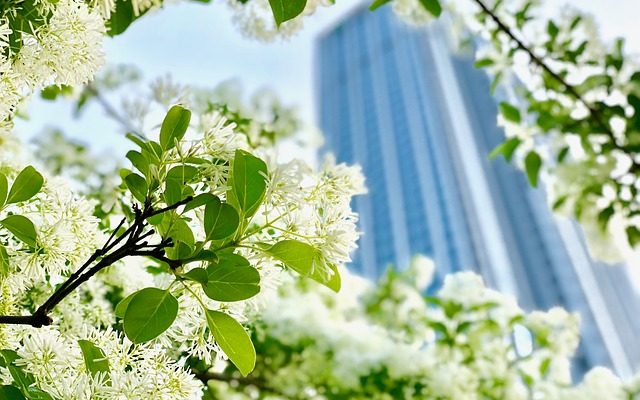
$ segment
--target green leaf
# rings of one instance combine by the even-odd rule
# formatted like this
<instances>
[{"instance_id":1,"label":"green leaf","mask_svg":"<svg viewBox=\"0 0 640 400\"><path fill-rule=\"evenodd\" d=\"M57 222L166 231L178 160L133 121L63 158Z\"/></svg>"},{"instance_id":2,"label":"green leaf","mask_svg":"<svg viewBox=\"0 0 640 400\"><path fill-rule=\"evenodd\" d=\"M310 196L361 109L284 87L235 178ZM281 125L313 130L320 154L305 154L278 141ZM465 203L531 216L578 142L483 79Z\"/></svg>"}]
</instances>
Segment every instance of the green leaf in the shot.
<instances>
[{"instance_id":1,"label":"green leaf","mask_svg":"<svg viewBox=\"0 0 640 400\"><path fill-rule=\"evenodd\" d=\"M33 224L29 219L21 215L11 215L6 218L0 222L5 228L12 232L15 237L24 242L28 245L32 247L36 246L37 233Z\"/></svg>"},{"instance_id":2,"label":"green leaf","mask_svg":"<svg viewBox=\"0 0 640 400\"><path fill-rule=\"evenodd\" d=\"M630 226L626 228L626 232L629 243L633 248L636 246L640 243L640 229L634 226Z\"/></svg>"},{"instance_id":3,"label":"green leaf","mask_svg":"<svg viewBox=\"0 0 640 400\"><path fill-rule=\"evenodd\" d=\"M126 310L129 304L137 292L134 292L120 301L116 306L114 313L115 313L116 317L123 319L125 315Z\"/></svg>"},{"instance_id":4,"label":"green leaf","mask_svg":"<svg viewBox=\"0 0 640 400\"><path fill-rule=\"evenodd\" d=\"M587 77L581 84L575 86L575 89L579 91L579 93L584 93L594 89L600 89L608 88L613 84L613 80L611 76L604 74L598 74Z\"/></svg>"},{"instance_id":5,"label":"green leaf","mask_svg":"<svg viewBox=\"0 0 640 400\"><path fill-rule=\"evenodd\" d=\"M233 249L225 249L227 250L222 250L217 253L219 260L216 265L247 266L251 263L244 257L238 254L233 253Z\"/></svg>"},{"instance_id":6,"label":"green leaf","mask_svg":"<svg viewBox=\"0 0 640 400\"><path fill-rule=\"evenodd\" d=\"M112 37L122 34L134 21L144 15L148 10L142 11L139 15L135 15L132 2L131 0L117 0L116 3L115 10L111 12L110 19L106 22L107 30L107 34Z\"/></svg>"},{"instance_id":7,"label":"green leaf","mask_svg":"<svg viewBox=\"0 0 640 400\"><path fill-rule=\"evenodd\" d=\"M187 279L202 284L203 286L207 284L208 280L208 275L207 271L203 268L194 268L182 276Z\"/></svg>"},{"instance_id":8,"label":"green leaf","mask_svg":"<svg viewBox=\"0 0 640 400\"><path fill-rule=\"evenodd\" d=\"M0 387L0 400L26 400L26 399L20 390L14 386L4 385Z\"/></svg>"},{"instance_id":9,"label":"green leaf","mask_svg":"<svg viewBox=\"0 0 640 400\"><path fill-rule=\"evenodd\" d=\"M167 180L173 180L178 181L182 186L186 183L191 181L195 177L196 177L198 173L198 169L195 167L187 165L181 165L172 168L168 171L167 176Z\"/></svg>"},{"instance_id":10,"label":"green leaf","mask_svg":"<svg viewBox=\"0 0 640 400\"><path fill-rule=\"evenodd\" d=\"M301 14L304 9L306 5L307 0L269 0L273 15L275 20L278 27L284 22L292 19L296 17Z\"/></svg>"},{"instance_id":11,"label":"green leaf","mask_svg":"<svg viewBox=\"0 0 640 400\"><path fill-rule=\"evenodd\" d=\"M186 244L190 246L193 246L195 242L194 234L189 225L185 219L179 219L174 221L172 226L168 234L175 242L181 242Z\"/></svg>"},{"instance_id":12,"label":"green leaf","mask_svg":"<svg viewBox=\"0 0 640 400\"><path fill-rule=\"evenodd\" d=\"M440 16L442 12L442 8L440 3L439 0L419 0L421 4L427 11L433 15L433 16L438 17Z\"/></svg>"},{"instance_id":13,"label":"green leaf","mask_svg":"<svg viewBox=\"0 0 640 400\"><path fill-rule=\"evenodd\" d=\"M258 271L254 268L250 266L216 265L210 264L207 270L208 275L206 284L203 287L205 294L210 298L217 301L226 302L231 302L244 300L252 297L259 293L260 289L260 276Z\"/></svg>"},{"instance_id":14,"label":"green leaf","mask_svg":"<svg viewBox=\"0 0 640 400\"><path fill-rule=\"evenodd\" d=\"M53 397L35 386L35 378L29 373L23 370L21 366L16 365L14 362L20 358L15 351L9 350L0 350L0 365L7 368L13 380L14 387L17 387L26 398L32 400L53 400ZM11 400L16 398L10 397Z\"/></svg>"},{"instance_id":15,"label":"green leaf","mask_svg":"<svg viewBox=\"0 0 640 400\"><path fill-rule=\"evenodd\" d=\"M141 172L144 176L148 176L149 172L149 161L139 152L132 150L126 153L126 158L130 160L133 166Z\"/></svg>"},{"instance_id":16,"label":"green leaf","mask_svg":"<svg viewBox=\"0 0 640 400\"><path fill-rule=\"evenodd\" d=\"M177 260L181 260L190 257L193 252L193 248L195 241L194 234L185 219L179 219L174 221L167 235L167 236L172 238L174 245L173 247L167 249L167 255L170 259Z\"/></svg>"},{"instance_id":17,"label":"green leaf","mask_svg":"<svg viewBox=\"0 0 640 400\"><path fill-rule=\"evenodd\" d=\"M212 194L208 193L203 193L194 197L190 202L186 204L183 212L186 212L216 200L216 199L219 201L218 197Z\"/></svg>"},{"instance_id":18,"label":"green leaf","mask_svg":"<svg viewBox=\"0 0 640 400\"><path fill-rule=\"evenodd\" d=\"M489 155L489 159L493 159L499 155L503 155L506 161L511 161L512 158L515 151L522 141L518 137L514 137L506 140L491 151Z\"/></svg>"},{"instance_id":19,"label":"green leaf","mask_svg":"<svg viewBox=\"0 0 640 400\"><path fill-rule=\"evenodd\" d=\"M562 163L565 159L569 153L569 149L570 150L568 146L564 146L558 153L556 159L558 163Z\"/></svg>"},{"instance_id":20,"label":"green leaf","mask_svg":"<svg viewBox=\"0 0 640 400\"><path fill-rule=\"evenodd\" d=\"M61 84L63 85L49 85L42 89L40 93L42 98L46 100L55 100L58 96L69 95L73 93L72 87L67 85Z\"/></svg>"},{"instance_id":21,"label":"green leaf","mask_svg":"<svg viewBox=\"0 0 640 400\"><path fill-rule=\"evenodd\" d=\"M165 203L169 205L175 204L182 200L182 190L181 186L179 182L175 180L167 180L165 186L165 190L163 196Z\"/></svg>"},{"instance_id":22,"label":"green leaf","mask_svg":"<svg viewBox=\"0 0 640 400\"><path fill-rule=\"evenodd\" d=\"M19 356L14 350L4 349L0 351L0 367L7 367L20 357Z\"/></svg>"},{"instance_id":23,"label":"green leaf","mask_svg":"<svg viewBox=\"0 0 640 400\"><path fill-rule=\"evenodd\" d=\"M129 303L124 316L123 328L126 335L133 343L137 344L146 342L157 337L171 326L177 316L178 308L178 302L168 291L150 287L141 290L135 293Z\"/></svg>"},{"instance_id":24,"label":"green leaf","mask_svg":"<svg viewBox=\"0 0 640 400\"><path fill-rule=\"evenodd\" d=\"M205 209L204 222L205 231L207 236L207 240L220 240L229 237L235 233L239 224L239 217L234 207L228 204L222 203L217 197L206 205Z\"/></svg>"},{"instance_id":25,"label":"green leaf","mask_svg":"<svg viewBox=\"0 0 640 400\"><path fill-rule=\"evenodd\" d=\"M206 315L207 323L215 340L218 345L224 352L232 363L236 366L243 376L247 376L255 367L256 355L255 349L248 334L240 324L230 316L225 313L217 311L206 310Z\"/></svg>"},{"instance_id":26,"label":"green leaf","mask_svg":"<svg viewBox=\"0 0 640 400\"><path fill-rule=\"evenodd\" d=\"M125 183L129 190L133 195L140 203L144 203L146 199L148 191L148 186L146 181L142 176L132 173L127 175L125 179Z\"/></svg>"},{"instance_id":27,"label":"green leaf","mask_svg":"<svg viewBox=\"0 0 640 400\"><path fill-rule=\"evenodd\" d=\"M494 75L492 80L490 84L490 94L492 95L494 94L496 89L502 80L502 71L501 71L499 72L498 72Z\"/></svg>"},{"instance_id":28,"label":"green leaf","mask_svg":"<svg viewBox=\"0 0 640 400\"><path fill-rule=\"evenodd\" d=\"M91 375L95 375L99 373L103 373L108 374L110 371L109 362L103 351L100 348L90 341L86 340L78 340L78 343L81 349L87 370Z\"/></svg>"},{"instance_id":29,"label":"green leaf","mask_svg":"<svg viewBox=\"0 0 640 400\"><path fill-rule=\"evenodd\" d=\"M491 59L487 58L483 58L475 61L474 66L476 68L482 68L490 66L494 64L494 61Z\"/></svg>"},{"instance_id":30,"label":"green leaf","mask_svg":"<svg viewBox=\"0 0 640 400\"><path fill-rule=\"evenodd\" d=\"M243 214L246 218L252 216L258 209L265 195L266 187L267 166L262 160L242 150L236 150L234 158L231 165L230 184L229 202L233 202Z\"/></svg>"},{"instance_id":31,"label":"green leaf","mask_svg":"<svg viewBox=\"0 0 640 400\"><path fill-rule=\"evenodd\" d=\"M542 164L541 157L534 151L530 151L526 156L524 161L526 174L530 183L533 187L537 187L539 171Z\"/></svg>"},{"instance_id":32,"label":"green leaf","mask_svg":"<svg viewBox=\"0 0 640 400\"><path fill-rule=\"evenodd\" d=\"M6 203L8 191L8 181L5 175L1 173L0 174L0 208L4 206Z\"/></svg>"},{"instance_id":33,"label":"green leaf","mask_svg":"<svg viewBox=\"0 0 640 400\"><path fill-rule=\"evenodd\" d=\"M369 6L369 10L372 11L373 11L382 6L392 1L393 0L376 0Z\"/></svg>"},{"instance_id":34,"label":"green leaf","mask_svg":"<svg viewBox=\"0 0 640 400\"><path fill-rule=\"evenodd\" d=\"M604 233L607 231L607 227L610 219L613 215L614 214L614 210L613 206L608 206L598 213L597 219L598 221L598 225L601 232Z\"/></svg>"},{"instance_id":35,"label":"green leaf","mask_svg":"<svg viewBox=\"0 0 640 400\"><path fill-rule=\"evenodd\" d=\"M169 110L162 123L160 134L160 144L163 150L167 150L173 148L177 142L181 140L187 131L191 117L191 111L179 105L175 105Z\"/></svg>"},{"instance_id":36,"label":"green leaf","mask_svg":"<svg viewBox=\"0 0 640 400\"><path fill-rule=\"evenodd\" d=\"M7 253L6 248L2 245L0 243L0 278L2 278L8 275L10 268L9 257Z\"/></svg>"},{"instance_id":37,"label":"green leaf","mask_svg":"<svg viewBox=\"0 0 640 400\"><path fill-rule=\"evenodd\" d=\"M199 261L204 261L215 262L219 261L217 256L213 251L205 249L203 249L198 252L190 257L187 261L188 262Z\"/></svg>"},{"instance_id":38,"label":"green leaf","mask_svg":"<svg viewBox=\"0 0 640 400\"><path fill-rule=\"evenodd\" d=\"M552 206L552 210L555 211L559 210L565 203L567 201L568 197L567 195L564 195L559 197L553 202Z\"/></svg>"},{"instance_id":39,"label":"green leaf","mask_svg":"<svg viewBox=\"0 0 640 400\"><path fill-rule=\"evenodd\" d=\"M547 32L552 40L556 40L555 39L559 32L559 28L558 27L553 21L549 20L547 24Z\"/></svg>"},{"instance_id":40,"label":"green leaf","mask_svg":"<svg viewBox=\"0 0 640 400\"><path fill-rule=\"evenodd\" d=\"M516 123L521 123L521 118L520 111L514 106L506 102L502 102L499 104L500 112L506 120Z\"/></svg>"},{"instance_id":41,"label":"green leaf","mask_svg":"<svg viewBox=\"0 0 640 400\"><path fill-rule=\"evenodd\" d=\"M44 181L42 175L35 170L32 166L26 166L19 174L14 181L8 196L7 201L8 204L15 203L28 200L38 193L42 187Z\"/></svg>"},{"instance_id":42,"label":"green leaf","mask_svg":"<svg viewBox=\"0 0 640 400\"><path fill-rule=\"evenodd\" d=\"M303 276L308 277L328 287L337 292L340 288L340 277L336 267L327 263L323 262L322 257L319 251L311 245L295 240L284 240L274 245L266 251L269 254Z\"/></svg>"}]
</instances>

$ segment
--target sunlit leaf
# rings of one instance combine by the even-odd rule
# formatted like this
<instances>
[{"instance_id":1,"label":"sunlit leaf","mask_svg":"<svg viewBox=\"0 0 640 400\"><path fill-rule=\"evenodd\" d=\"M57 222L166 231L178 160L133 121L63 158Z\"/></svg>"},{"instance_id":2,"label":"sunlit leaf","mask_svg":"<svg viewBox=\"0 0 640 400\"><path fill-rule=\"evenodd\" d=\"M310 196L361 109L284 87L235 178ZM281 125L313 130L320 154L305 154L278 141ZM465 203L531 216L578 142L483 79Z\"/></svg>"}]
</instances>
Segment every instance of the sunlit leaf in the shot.
<instances>
[{"instance_id":1,"label":"sunlit leaf","mask_svg":"<svg viewBox=\"0 0 640 400\"><path fill-rule=\"evenodd\" d=\"M260 274L256 269L250 266L224 265L219 265L211 264L206 270L208 274L207 281L203 288L206 295L213 300L224 302L231 302L244 300L252 297L259 293L260 289Z\"/></svg>"},{"instance_id":2,"label":"sunlit leaf","mask_svg":"<svg viewBox=\"0 0 640 400\"><path fill-rule=\"evenodd\" d=\"M266 251L268 253L278 260L282 262L288 267L302 275L310 278L328 287L337 292L340 288L340 277L336 267L323 261L320 253L317 249L310 245L296 240L284 240L274 245Z\"/></svg>"},{"instance_id":3,"label":"sunlit leaf","mask_svg":"<svg viewBox=\"0 0 640 400\"><path fill-rule=\"evenodd\" d=\"M133 195L139 202L144 203L146 199L148 191L148 186L146 180L142 177L134 173L130 173L132 174L127 175L124 180L126 185L129 190Z\"/></svg>"},{"instance_id":4,"label":"sunlit leaf","mask_svg":"<svg viewBox=\"0 0 640 400\"><path fill-rule=\"evenodd\" d=\"M217 197L205 205L204 225L207 239L216 240L220 240L229 237L235 233L239 224L239 217L234 207L228 204L222 203Z\"/></svg>"},{"instance_id":5,"label":"sunlit leaf","mask_svg":"<svg viewBox=\"0 0 640 400\"><path fill-rule=\"evenodd\" d=\"M133 343L137 344L146 342L155 338L168 329L172 324L177 316L178 308L178 302L173 295L170 294L168 290L163 290L156 288L145 288L135 293L126 308L123 321L123 326L125 334Z\"/></svg>"},{"instance_id":6,"label":"sunlit leaf","mask_svg":"<svg viewBox=\"0 0 640 400\"><path fill-rule=\"evenodd\" d=\"M177 142L179 142L185 134L189 125L191 117L191 111L179 105L175 105L169 110L162 123L160 134L160 144L163 150L167 150L173 148Z\"/></svg>"},{"instance_id":7,"label":"sunlit leaf","mask_svg":"<svg viewBox=\"0 0 640 400\"><path fill-rule=\"evenodd\" d=\"M243 376L247 376L255 367L256 355L255 349L248 334L238 322L226 313L210 310L206 310L206 317L209 328L217 344L224 352L232 363L236 366Z\"/></svg>"},{"instance_id":8,"label":"sunlit leaf","mask_svg":"<svg viewBox=\"0 0 640 400\"><path fill-rule=\"evenodd\" d=\"M100 348L90 341L86 340L78 340L78 343L81 349L87 370L93 375L100 373L110 373L109 362L103 351Z\"/></svg>"},{"instance_id":9,"label":"sunlit leaf","mask_svg":"<svg viewBox=\"0 0 640 400\"><path fill-rule=\"evenodd\" d=\"M525 169L528 179L530 183L533 187L537 187L538 181L538 177L540 169L542 164L542 160L540 156L534 151L530 151L525 158L524 162L525 164Z\"/></svg>"},{"instance_id":10,"label":"sunlit leaf","mask_svg":"<svg viewBox=\"0 0 640 400\"><path fill-rule=\"evenodd\" d=\"M266 184L267 166L262 160L242 150L236 150L232 164L231 173L229 184L231 188L228 201L236 205L245 217L250 217L257 211L264 197L266 189Z\"/></svg>"},{"instance_id":11,"label":"sunlit leaf","mask_svg":"<svg viewBox=\"0 0 640 400\"><path fill-rule=\"evenodd\" d=\"M38 193L42 187L44 181L42 175L31 166L26 166L19 174L14 181L6 201L8 204L20 202L28 200Z\"/></svg>"},{"instance_id":12,"label":"sunlit leaf","mask_svg":"<svg viewBox=\"0 0 640 400\"><path fill-rule=\"evenodd\" d=\"M32 247L36 246L37 233L33 224L28 218L21 215L11 215L6 218L0 222L3 226L11 232L17 238Z\"/></svg>"},{"instance_id":13,"label":"sunlit leaf","mask_svg":"<svg viewBox=\"0 0 640 400\"><path fill-rule=\"evenodd\" d=\"M269 0L273 15L275 20L278 27L284 22L292 19L300 15L306 6L307 0Z\"/></svg>"}]
</instances>

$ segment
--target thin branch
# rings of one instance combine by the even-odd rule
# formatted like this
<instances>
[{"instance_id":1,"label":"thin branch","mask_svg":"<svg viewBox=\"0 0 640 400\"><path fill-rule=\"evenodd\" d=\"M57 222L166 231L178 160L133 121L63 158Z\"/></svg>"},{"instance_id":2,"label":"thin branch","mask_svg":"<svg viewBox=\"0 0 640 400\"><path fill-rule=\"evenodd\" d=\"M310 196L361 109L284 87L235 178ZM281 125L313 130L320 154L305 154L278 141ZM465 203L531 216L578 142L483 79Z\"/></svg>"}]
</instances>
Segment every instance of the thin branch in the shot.
<instances>
[{"instance_id":1,"label":"thin branch","mask_svg":"<svg viewBox=\"0 0 640 400\"><path fill-rule=\"evenodd\" d=\"M165 208L153 211L148 214L145 218L149 218L154 216L177 208L188 203L192 200L193 200L193 196L187 196L186 198L170 206L165 207Z\"/></svg>"},{"instance_id":2,"label":"thin branch","mask_svg":"<svg viewBox=\"0 0 640 400\"><path fill-rule=\"evenodd\" d=\"M521 50L528 54L531 61L542 69L565 88L568 93L587 108L590 114L601 129L604 134L608 136L613 146L617 149L626 152L623 145L619 145L615 136L609 125L605 120L600 111L591 104L585 100L575 87L567 82L566 80L547 65L542 58L535 54L532 49L527 46L523 41L519 39L511 29L497 16L495 12L488 7L482 0L473 0L481 9L487 15L497 24L498 28L510 38L517 46ZM632 157L632 163L636 163Z\"/></svg>"},{"instance_id":3,"label":"thin branch","mask_svg":"<svg viewBox=\"0 0 640 400\"><path fill-rule=\"evenodd\" d=\"M126 257L133 256L149 256L168 263L173 268L181 261L167 259L164 254L164 249L172 244L170 239L164 239L159 243L150 245L145 239L154 234L154 229L146 231L148 225L147 218L174 209L191 201L192 197L190 196L174 204L158 210L154 210L149 203L145 203L144 210L134 207L136 216L132 224L121 234L117 237L117 231L124 225L124 220L120 222L102 248L98 249L62 284L54 292L32 315L15 316L7 315L0 315L0 324L13 324L30 325L37 328L51 324L53 321L49 315L54 308L81 285L90 279L103 269ZM120 247L116 247L121 243Z\"/></svg>"},{"instance_id":4,"label":"thin branch","mask_svg":"<svg viewBox=\"0 0 640 400\"><path fill-rule=\"evenodd\" d=\"M123 217L119 223L116 227L112 232L107 241L105 242L104 247L105 247L109 246L110 242L114 239L117 234L118 230L123 226L126 221L126 217Z\"/></svg>"}]
</instances>

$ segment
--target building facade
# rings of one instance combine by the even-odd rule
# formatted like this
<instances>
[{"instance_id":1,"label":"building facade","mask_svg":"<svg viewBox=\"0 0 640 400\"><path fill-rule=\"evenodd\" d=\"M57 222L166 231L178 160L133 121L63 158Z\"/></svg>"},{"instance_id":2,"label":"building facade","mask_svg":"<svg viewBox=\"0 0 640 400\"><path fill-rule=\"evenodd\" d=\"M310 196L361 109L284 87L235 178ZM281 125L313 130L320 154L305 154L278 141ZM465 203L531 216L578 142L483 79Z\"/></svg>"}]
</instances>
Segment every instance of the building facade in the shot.
<instances>
[{"instance_id":1,"label":"building facade","mask_svg":"<svg viewBox=\"0 0 640 400\"><path fill-rule=\"evenodd\" d=\"M582 322L582 344L576 362L577 371L594 365L610 365L626 376L640 367L640 346L634 345L640 328L632 313L639 311L639 297L624 269L594 263L589 257L579 230L573 222L556 219L550 211L543 192L530 187L523 173L501 159L490 161L486 155L503 140L503 132L496 126L497 104L489 93L489 80L483 72L473 68L472 56L454 51L442 21L420 29L408 26L395 18L390 10L382 8L372 13L363 7L357 9L318 39L316 55L319 120L326 137L325 149L334 153L339 161L362 164L370 194L356 198L354 208L360 215L360 229L364 232L350 267L367 277L377 278L388 265L405 266L413 254L419 253L431 256L437 264L437 281L446 274L461 270L473 270L482 275L490 286L514 295L525 309L546 309L559 305L581 314Z\"/></svg>"}]
</instances>

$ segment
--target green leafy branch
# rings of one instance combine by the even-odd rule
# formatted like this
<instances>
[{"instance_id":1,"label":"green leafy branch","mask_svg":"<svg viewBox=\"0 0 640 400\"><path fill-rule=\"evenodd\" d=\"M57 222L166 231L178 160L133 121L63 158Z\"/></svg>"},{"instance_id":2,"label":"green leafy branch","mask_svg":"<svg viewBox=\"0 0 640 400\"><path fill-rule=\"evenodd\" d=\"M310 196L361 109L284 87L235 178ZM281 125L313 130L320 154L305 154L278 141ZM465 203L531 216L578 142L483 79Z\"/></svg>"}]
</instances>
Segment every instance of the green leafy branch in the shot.
<instances>
[{"instance_id":1,"label":"green leafy branch","mask_svg":"<svg viewBox=\"0 0 640 400\"><path fill-rule=\"evenodd\" d=\"M498 15L481 0L472 0L481 8L482 12L495 22L500 31L507 35L519 49L525 52L529 56L530 62L545 70L543 71L556 81L576 100L583 104L586 108L603 133L610 139L611 145L622 151L626 151L623 145L619 144L609 124L606 122L604 117L597 108L584 99L576 87L568 83L561 75L556 72L540 57L515 34L513 30L502 21ZM632 159L636 168L640 168L640 166Z\"/></svg>"}]
</instances>

